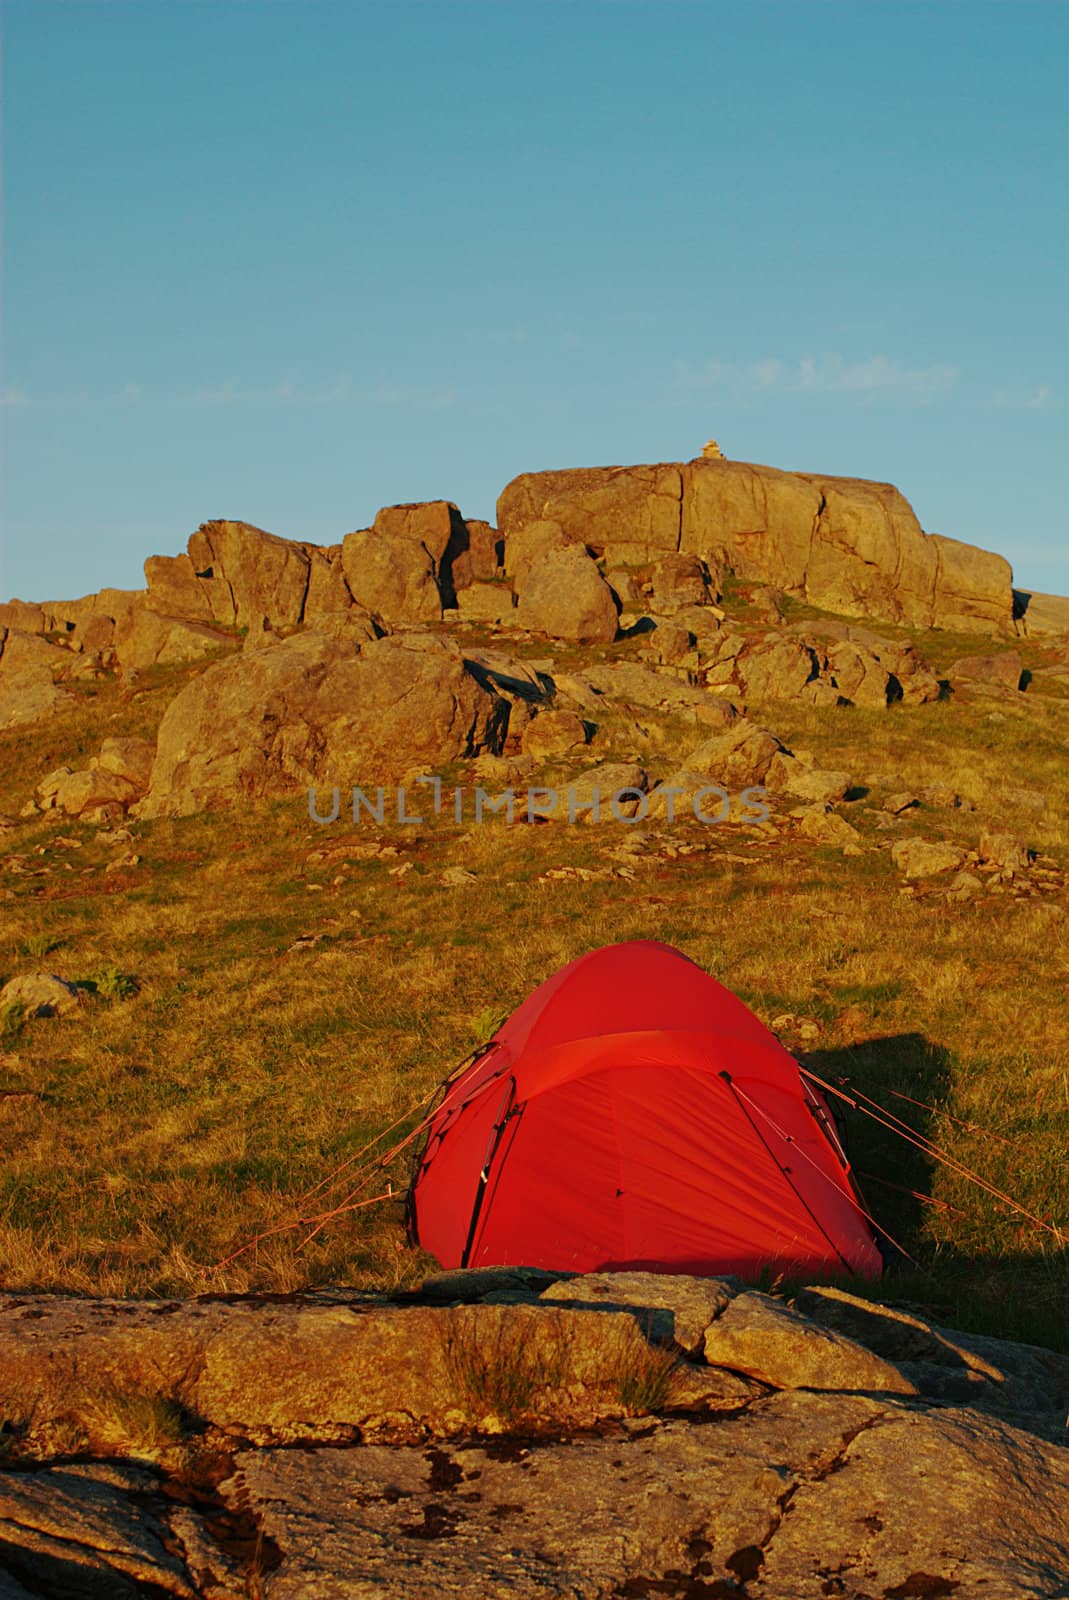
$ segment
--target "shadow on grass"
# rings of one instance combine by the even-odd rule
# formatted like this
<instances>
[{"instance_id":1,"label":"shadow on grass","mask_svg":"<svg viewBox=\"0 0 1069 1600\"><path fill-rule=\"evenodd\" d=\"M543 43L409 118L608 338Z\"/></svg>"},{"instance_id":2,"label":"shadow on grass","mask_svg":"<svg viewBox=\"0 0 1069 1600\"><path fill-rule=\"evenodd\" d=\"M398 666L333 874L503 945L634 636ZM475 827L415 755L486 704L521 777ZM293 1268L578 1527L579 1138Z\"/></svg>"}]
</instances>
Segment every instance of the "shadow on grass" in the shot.
<instances>
[{"instance_id":1,"label":"shadow on grass","mask_svg":"<svg viewBox=\"0 0 1069 1600\"><path fill-rule=\"evenodd\" d=\"M1050 1235L1049 1248L1030 1251L1006 1248L993 1225L990 1253L976 1250L976 1220L991 1215L991 1203L982 1188L975 1188L977 1210L960 1245L955 1243L953 1226L942 1219L947 1207L933 1190L938 1160L910 1140L911 1136L945 1145L946 1135L937 1127L938 1109L950 1100L953 1087L952 1062L948 1052L916 1033L870 1039L845 1048L815 1051L797 1057L802 1065L847 1095L866 1094L897 1122L897 1130L830 1096L866 1210L907 1255L887 1245L888 1269L878 1284L850 1283L853 1292L892 1303L913 1305L935 1319L972 1332L1025 1341L1069 1352L1069 1252Z\"/></svg>"},{"instance_id":2,"label":"shadow on grass","mask_svg":"<svg viewBox=\"0 0 1069 1600\"><path fill-rule=\"evenodd\" d=\"M948 1053L916 1032L890 1037L876 1038L836 1050L820 1050L798 1056L801 1065L850 1097L858 1090L905 1123L900 1135L881 1125L870 1116L833 1097L829 1097L868 1209L881 1227L912 1256L919 1250L935 1162L908 1139L910 1132L922 1138L935 1138L931 1112L910 1102L944 1103L953 1084ZM891 1258L903 1259L889 1246Z\"/></svg>"}]
</instances>

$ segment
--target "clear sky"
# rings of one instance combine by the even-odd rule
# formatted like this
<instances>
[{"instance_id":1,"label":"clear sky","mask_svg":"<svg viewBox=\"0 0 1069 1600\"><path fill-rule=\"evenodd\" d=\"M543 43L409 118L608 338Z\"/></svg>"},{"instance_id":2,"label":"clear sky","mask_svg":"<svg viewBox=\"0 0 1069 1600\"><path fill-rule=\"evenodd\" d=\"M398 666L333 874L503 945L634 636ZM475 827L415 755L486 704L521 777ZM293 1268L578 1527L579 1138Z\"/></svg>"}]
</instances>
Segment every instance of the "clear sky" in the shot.
<instances>
[{"instance_id":1,"label":"clear sky","mask_svg":"<svg viewBox=\"0 0 1069 1600\"><path fill-rule=\"evenodd\" d=\"M873 0L479 0L4 0L3 540L0 597L67 598L107 585L139 587L147 553L176 553L202 519L236 517L285 535L333 543L389 502L444 497L487 519L503 485L520 470L690 458L712 434L732 458L895 481L912 501L924 527L1006 553L1021 586L1069 594L1069 516L1066 512L1069 186L1069 5L1060 0L877 3Z\"/></svg>"}]
</instances>

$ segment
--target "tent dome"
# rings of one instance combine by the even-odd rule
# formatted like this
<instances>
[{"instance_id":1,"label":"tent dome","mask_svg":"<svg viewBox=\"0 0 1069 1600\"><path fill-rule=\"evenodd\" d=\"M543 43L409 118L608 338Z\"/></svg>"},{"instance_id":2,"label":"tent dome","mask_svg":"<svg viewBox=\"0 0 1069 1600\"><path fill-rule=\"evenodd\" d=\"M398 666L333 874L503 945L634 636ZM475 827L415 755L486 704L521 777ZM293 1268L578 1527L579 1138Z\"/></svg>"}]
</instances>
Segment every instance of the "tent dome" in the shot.
<instances>
[{"instance_id":1,"label":"tent dome","mask_svg":"<svg viewBox=\"0 0 1069 1600\"><path fill-rule=\"evenodd\" d=\"M742 1002L683 954L657 941L635 941L593 950L555 973L524 1001L471 1063L449 1082L430 1124L409 1194L410 1232L444 1266L522 1265L576 1272L630 1268L677 1273L755 1275L764 1270L879 1275L881 1257L825 1104L786 1050Z\"/></svg>"}]
</instances>

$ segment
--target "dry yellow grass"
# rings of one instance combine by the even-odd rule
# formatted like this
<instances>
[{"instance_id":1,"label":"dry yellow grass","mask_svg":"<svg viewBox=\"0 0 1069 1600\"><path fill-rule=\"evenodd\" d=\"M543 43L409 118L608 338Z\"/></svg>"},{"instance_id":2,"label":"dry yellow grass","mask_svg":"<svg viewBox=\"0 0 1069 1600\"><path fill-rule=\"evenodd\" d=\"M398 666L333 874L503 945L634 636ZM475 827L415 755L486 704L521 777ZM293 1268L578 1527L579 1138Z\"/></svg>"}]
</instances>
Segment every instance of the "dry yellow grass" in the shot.
<instances>
[{"instance_id":1,"label":"dry yellow grass","mask_svg":"<svg viewBox=\"0 0 1069 1600\"><path fill-rule=\"evenodd\" d=\"M301 796L208 816L132 825L133 841L118 843L77 822L33 822L5 837L0 863L0 978L42 968L79 982L110 972L116 999L91 995L70 1019L8 1020L0 1054L0 1283L7 1287L127 1294L183 1294L251 1286L285 1291L323 1280L392 1287L416 1278L428 1263L405 1243L399 1200L345 1215L298 1251L299 1234L276 1234L221 1271L216 1264L250 1237L294 1215L299 1196L412 1107L540 980L578 953L615 940L651 936L679 946L769 1020L787 1012L817 1031L785 1033L823 1076L845 1075L1056 1226L1069 1227L1069 1018L1066 889L1025 899L985 894L968 903L904 894L885 845L910 832L975 844L982 825L1006 828L1069 869L1064 767L1069 699L1031 693L1013 705L987 699L878 712L769 705L758 719L871 791L848 809L868 848L856 859L803 842L787 825L767 835L744 827L643 826L644 844L619 877L622 826L435 825L417 829L314 825ZM978 1327L1064 1344L1069 1304L1065 1250L1051 1234L940 1165L930 1165L870 1123L852 1119L855 1158L871 1205L921 1265L886 1278L880 1292L926 1303L937 1315ZM163 672L134 700L109 683L48 729L0 735L0 810L16 810L51 765L85 759L109 733L149 733L186 670ZM921 810L891 833L876 825L883 793L937 783L959 790L977 810ZM644 717L653 768L699 741L673 721ZM602 728L591 760L634 749L633 718ZM462 863L477 876L459 888L441 884L443 869ZM398 852L382 858L346 853L374 837ZM133 849L140 862L108 875L108 861ZM366 1192L407 1181L403 1164ZM545 878L563 864L596 876ZM684 840L703 847L691 855L669 855Z\"/></svg>"}]
</instances>

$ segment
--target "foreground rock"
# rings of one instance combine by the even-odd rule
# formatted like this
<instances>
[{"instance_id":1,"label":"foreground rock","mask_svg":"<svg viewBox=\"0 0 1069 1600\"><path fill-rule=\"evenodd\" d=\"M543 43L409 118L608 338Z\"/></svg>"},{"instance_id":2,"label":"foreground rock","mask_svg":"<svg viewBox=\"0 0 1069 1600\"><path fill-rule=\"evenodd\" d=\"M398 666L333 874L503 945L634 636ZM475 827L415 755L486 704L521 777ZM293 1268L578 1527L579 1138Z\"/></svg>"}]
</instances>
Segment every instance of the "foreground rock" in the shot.
<instances>
[{"instance_id":1,"label":"foreground rock","mask_svg":"<svg viewBox=\"0 0 1069 1600\"><path fill-rule=\"evenodd\" d=\"M1058 1445L1069 1395L1069 1357L955 1333L831 1288L803 1290L793 1308L733 1281L623 1272L564 1278L518 1268L441 1273L399 1303L334 1290L305 1297L137 1303L10 1295L0 1301L0 1371L11 1472L0 1474L0 1595L264 1596L271 1600L338 1595L529 1597L747 1594L757 1599L949 1595L961 1600L1063 1595L1069 1551L1069 1452Z\"/></svg>"},{"instance_id":2,"label":"foreground rock","mask_svg":"<svg viewBox=\"0 0 1069 1600\"><path fill-rule=\"evenodd\" d=\"M700 1428L681 1421L619 1430L615 1436L530 1445L508 1452L477 1442L462 1448L242 1453L221 1492L257 1509L265 1534L284 1556L265 1588L269 1597L387 1593L419 1600L446 1593L525 1600L570 1596L744 1594L759 1600L823 1600L827 1596L956 1596L956 1600L1063 1595L1069 1454L966 1412L918 1413L896 1403L857 1396L788 1393L772 1397L729 1423Z\"/></svg>"},{"instance_id":3,"label":"foreground rock","mask_svg":"<svg viewBox=\"0 0 1069 1600\"><path fill-rule=\"evenodd\" d=\"M416 770L431 771L454 758L499 751L507 730L509 701L482 688L451 641L416 633L345 645L323 633L305 632L216 664L186 685L162 717L148 795L141 807L142 816L182 815L256 795L284 793L315 784L373 790Z\"/></svg>"}]
</instances>

